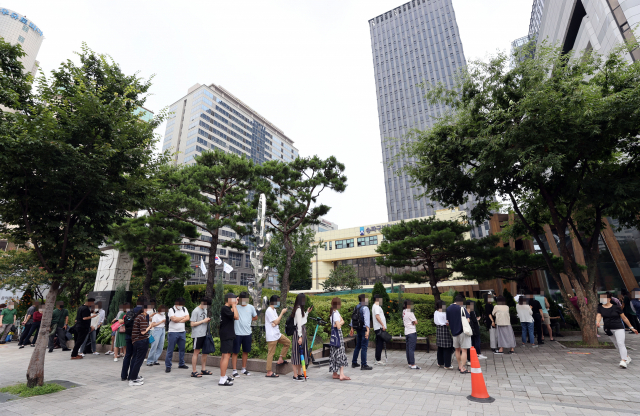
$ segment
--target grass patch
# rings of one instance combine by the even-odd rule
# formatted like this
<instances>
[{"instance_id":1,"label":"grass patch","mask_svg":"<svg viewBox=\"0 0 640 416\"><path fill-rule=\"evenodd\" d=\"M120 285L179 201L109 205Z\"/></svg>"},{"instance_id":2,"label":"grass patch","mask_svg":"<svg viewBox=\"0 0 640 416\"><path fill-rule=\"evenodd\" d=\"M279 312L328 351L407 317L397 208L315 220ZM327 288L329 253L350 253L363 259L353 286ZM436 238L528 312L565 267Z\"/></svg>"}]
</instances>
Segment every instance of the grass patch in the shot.
<instances>
[{"instance_id":1,"label":"grass patch","mask_svg":"<svg viewBox=\"0 0 640 416\"><path fill-rule=\"evenodd\" d=\"M599 342L598 346L589 345L582 341L557 341L561 344L566 347L573 348L583 348L606 349L613 349L615 348L612 343L608 342Z\"/></svg>"},{"instance_id":2,"label":"grass patch","mask_svg":"<svg viewBox=\"0 0 640 416\"><path fill-rule=\"evenodd\" d=\"M37 386L33 388L28 388L26 383L22 383L16 385L0 388L0 392L7 393L20 396L21 397L29 397L53 393L60 391L67 389L66 388L58 384L53 383L45 384L41 386Z\"/></svg>"}]
</instances>

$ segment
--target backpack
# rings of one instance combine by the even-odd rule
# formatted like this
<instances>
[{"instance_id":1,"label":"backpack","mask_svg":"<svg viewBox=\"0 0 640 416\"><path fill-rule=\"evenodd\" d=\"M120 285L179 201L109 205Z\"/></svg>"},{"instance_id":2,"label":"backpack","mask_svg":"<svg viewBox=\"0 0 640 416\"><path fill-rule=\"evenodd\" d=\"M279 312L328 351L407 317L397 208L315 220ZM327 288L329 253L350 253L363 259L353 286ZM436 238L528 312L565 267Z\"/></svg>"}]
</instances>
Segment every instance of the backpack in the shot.
<instances>
[{"instance_id":1,"label":"backpack","mask_svg":"<svg viewBox=\"0 0 640 416\"><path fill-rule=\"evenodd\" d=\"M354 309L352 313L351 324L352 328L356 330L361 330L365 326L364 321L364 317L362 313L361 314L362 306L363 305L359 305L354 308Z\"/></svg>"},{"instance_id":2,"label":"backpack","mask_svg":"<svg viewBox=\"0 0 640 416\"><path fill-rule=\"evenodd\" d=\"M126 313L123 317L125 330L125 334L129 336L133 335L132 334L133 327L134 321L137 315L138 314L135 314L133 310L130 310L126 312Z\"/></svg>"},{"instance_id":3,"label":"backpack","mask_svg":"<svg viewBox=\"0 0 640 416\"><path fill-rule=\"evenodd\" d=\"M287 319L285 325L285 334L288 336L293 336L296 326L294 322L294 313L291 313L289 317Z\"/></svg>"},{"instance_id":4,"label":"backpack","mask_svg":"<svg viewBox=\"0 0 640 416\"><path fill-rule=\"evenodd\" d=\"M170 323L169 313L167 312L165 316L165 332L167 332L168 334L169 328L169 321ZM176 311L175 307L171 307L170 310L172 310L175 315ZM183 306L181 310L184 311L185 311L185 307Z\"/></svg>"}]
</instances>

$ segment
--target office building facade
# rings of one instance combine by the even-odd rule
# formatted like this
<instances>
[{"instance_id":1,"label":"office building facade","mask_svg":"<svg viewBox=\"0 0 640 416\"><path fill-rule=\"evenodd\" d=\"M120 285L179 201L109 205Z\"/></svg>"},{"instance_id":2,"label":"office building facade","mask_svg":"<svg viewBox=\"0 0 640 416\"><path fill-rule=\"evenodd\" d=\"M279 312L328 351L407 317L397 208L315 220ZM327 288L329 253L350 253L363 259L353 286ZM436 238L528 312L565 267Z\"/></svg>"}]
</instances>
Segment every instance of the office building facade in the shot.
<instances>
[{"instance_id":1,"label":"office building facade","mask_svg":"<svg viewBox=\"0 0 640 416\"><path fill-rule=\"evenodd\" d=\"M558 44L562 47L564 52L574 51L578 56L587 51L592 50L602 55L606 55L613 49L624 42L637 42L633 31L640 23L640 1L636 0L545 0L544 9L538 33L538 45L545 40L550 44ZM640 60L640 48L636 48L630 53L624 55L629 62Z\"/></svg>"},{"instance_id":2,"label":"office building facade","mask_svg":"<svg viewBox=\"0 0 640 416\"><path fill-rule=\"evenodd\" d=\"M13 45L19 44L27 55L20 59L23 65L25 70L35 76L38 66L38 62L36 58L44 38L42 30L32 21L25 16L15 11L5 8L0 8L0 36L7 42Z\"/></svg>"},{"instance_id":3,"label":"office building facade","mask_svg":"<svg viewBox=\"0 0 640 416\"><path fill-rule=\"evenodd\" d=\"M404 142L403 138L412 128L427 129L449 109L443 105L430 105L424 97L425 91L419 83L442 83L450 88L454 87L456 73L466 62L453 7L452 0L412 0L369 20L382 150L388 221L394 221L434 215L435 211L444 208L438 202L416 197L425 191L420 187L412 185L406 173L398 173L404 166L413 162L403 156L396 160ZM469 212L474 203L473 199L459 209Z\"/></svg>"},{"instance_id":4,"label":"office building facade","mask_svg":"<svg viewBox=\"0 0 640 416\"><path fill-rule=\"evenodd\" d=\"M195 164L194 157L205 151L220 150L246 156L258 164L271 160L289 162L298 157L298 151L291 140L279 129L228 91L214 84L206 85L197 84L189 89L186 95L171 105L164 138L163 151L170 150L173 154L173 165ZM216 276L224 276L224 283L246 285L254 280L254 273L251 266L249 253L226 248L218 245L217 255L225 262L231 265L235 270L229 274L223 273L221 266L216 267ZM199 268L201 258L208 264L208 250L206 246L211 240L211 235L200 228L201 237L198 245L186 243L182 245L182 251L191 256L191 264L194 271L187 284L206 284L206 278ZM236 238L236 233L232 229L223 228L218 231L220 241ZM265 283L267 287L274 288L278 285L276 277L270 274ZM248 237L243 237L245 244L253 246Z\"/></svg>"}]
</instances>

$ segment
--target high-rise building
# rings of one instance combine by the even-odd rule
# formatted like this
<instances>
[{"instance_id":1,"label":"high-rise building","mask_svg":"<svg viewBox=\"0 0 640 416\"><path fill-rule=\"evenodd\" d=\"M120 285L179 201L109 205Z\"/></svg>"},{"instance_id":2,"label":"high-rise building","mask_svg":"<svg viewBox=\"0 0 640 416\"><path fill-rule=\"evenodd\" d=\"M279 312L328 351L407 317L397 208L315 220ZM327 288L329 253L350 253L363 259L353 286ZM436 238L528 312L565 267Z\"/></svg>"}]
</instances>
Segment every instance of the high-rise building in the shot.
<instances>
[{"instance_id":1,"label":"high-rise building","mask_svg":"<svg viewBox=\"0 0 640 416\"><path fill-rule=\"evenodd\" d=\"M319 218L320 222L320 224L310 226L310 227L315 233L331 231L338 230L338 227L339 228L337 224L327 220L323 218Z\"/></svg>"},{"instance_id":2,"label":"high-rise building","mask_svg":"<svg viewBox=\"0 0 640 416\"><path fill-rule=\"evenodd\" d=\"M564 52L574 51L579 55L585 51L592 50L602 55L608 54L612 49L626 41L633 43L637 42L633 31L640 23L640 3L636 0L544 0L544 8L538 31L538 43L545 41L551 44L558 44L562 47ZM640 48L636 48L626 56L631 63L640 59Z\"/></svg>"},{"instance_id":3,"label":"high-rise building","mask_svg":"<svg viewBox=\"0 0 640 416\"><path fill-rule=\"evenodd\" d=\"M533 2L531 15L528 36L530 40L536 37L539 31L543 13L544 9L545 0L534 0Z\"/></svg>"},{"instance_id":4,"label":"high-rise building","mask_svg":"<svg viewBox=\"0 0 640 416\"><path fill-rule=\"evenodd\" d=\"M403 157L396 160L405 135L413 128L425 129L431 127L437 117L442 115L448 108L443 105L430 105L424 97L425 91L419 83L443 83L450 88L454 88L455 76L458 69L466 65L452 0L412 0L369 20L382 150L383 158L388 220L393 221L434 215L436 210L444 208L436 201L430 201L425 198L416 199L424 190L419 187L413 187L405 173L397 173L400 168L413 161ZM468 211L473 201L458 208Z\"/></svg>"},{"instance_id":5,"label":"high-rise building","mask_svg":"<svg viewBox=\"0 0 640 416\"><path fill-rule=\"evenodd\" d=\"M205 151L217 149L250 157L257 165L269 160L289 162L298 157L298 151L291 140L278 128L222 87L214 84L206 85L196 84L188 89L188 93L170 106L170 115L166 127L163 150L171 149L175 153L174 165L195 164L194 157ZM254 279L249 253L240 252L219 246L217 254L222 260L234 267L234 271L227 275L222 273L222 268L216 267L216 275L224 275L225 283L245 285ZM185 243L181 250L190 256L194 272L186 284L203 284L206 280L199 267L201 258L207 263L208 248ZM236 238L236 234L232 229L222 228L219 232L219 240L225 240ZM211 235L199 229L202 235L200 245L206 245L211 239ZM267 287L276 287L278 283L276 278L270 275L265 283ZM243 241L251 248L251 243L246 236Z\"/></svg>"},{"instance_id":6,"label":"high-rise building","mask_svg":"<svg viewBox=\"0 0 640 416\"><path fill-rule=\"evenodd\" d=\"M26 71L30 72L35 76L39 64L36 57L44 38L42 30L32 21L25 16L6 8L0 8L0 37L12 45L20 44L26 55L20 59Z\"/></svg>"}]
</instances>

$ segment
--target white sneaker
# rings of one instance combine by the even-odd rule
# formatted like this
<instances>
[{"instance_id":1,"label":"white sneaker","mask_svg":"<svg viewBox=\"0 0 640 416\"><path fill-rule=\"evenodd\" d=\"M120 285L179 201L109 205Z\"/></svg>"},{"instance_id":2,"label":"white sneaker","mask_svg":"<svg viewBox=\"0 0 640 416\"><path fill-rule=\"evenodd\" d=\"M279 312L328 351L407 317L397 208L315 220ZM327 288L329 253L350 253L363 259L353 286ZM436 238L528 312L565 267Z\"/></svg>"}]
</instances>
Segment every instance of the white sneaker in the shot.
<instances>
[{"instance_id":1,"label":"white sneaker","mask_svg":"<svg viewBox=\"0 0 640 416\"><path fill-rule=\"evenodd\" d=\"M98 352L94 352L93 355L100 355L100 353Z\"/></svg>"},{"instance_id":2,"label":"white sneaker","mask_svg":"<svg viewBox=\"0 0 640 416\"><path fill-rule=\"evenodd\" d=\"M114 353L112 351L108 351L103 354L105 355L111 355Z\"/></svg>"},{"instance_id":3,"label":"white sneaker","mask_svg":"<svg viewBox=\"0 0 640 416\"><path fill-rule=\"evenodd\" d=\"M482 354L480 354L479 356L478 354L478 359L487 359L487 356L486 356Z\"/></svg>"},{"instance_id":4,"label":"white sneaker","mask_svg":"<svg viewBox=\"0 0 640 416\"><path fill-rule=\"evenodd\" d=\"M78 354L83 357L86 355L82 353Z\"/></svg>"},{"instance_id":5,"label":"white sneaker","mask_svg":"<svg viewBox=\"0 0 640 416\"><path fill-rule=\"evenodd\" d=\"M626 363L629 364L630 364L632 360L631 357L627 356Z\"/></svg>"},{"instance_id":6,"label":"white sneaker","mask_svg":"<svg viewBox=\"0 0 640 416\"><path fill-rule=\"evenodd\" d=\"M114 362L118 362L118 358L116 356L114 359Z\"/></svg>"},{"instance_id":7,"label":"white sneaker","mask_svg":"<svg viewBox=\"0 0 640 416\"><path fill-rule=\"evenodd\" d=\"M143 382L144 380L144 378L142 376L138 376L136 380L134 381Z\"/></svg>"},{"instance_id":8,"label":"white sneaker","mask_svg":"<svg viewBox=\"0 0 640 416\"><path fill-rule=\"evenodd\" d=\"M627 362L623 360L621 360L619 364L620 368L626 369L627 367Z\"/></svg>"},{"instance_id":9,"label":"white sneaker","mask_svg":"<svg viewBox=\"0 0 640 416\"><path fill-rule=\"evenodd\" d=\"M143 381L135 380L131 381L129 381L129 386L141 386L145 383Z\"/></svg>"},{"instance_id":10,"label":"white sneaker","mask_svg":"<svg viewBox=\"0 0 640 416\"><path fill-rule=\"evenodd\" d=\"M385 362L379 361L374 361L374 365L383 366L387 365L386 364Z\"/></svg>"}]
</instances>

